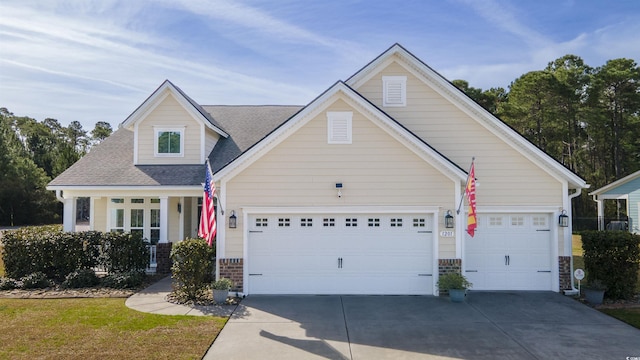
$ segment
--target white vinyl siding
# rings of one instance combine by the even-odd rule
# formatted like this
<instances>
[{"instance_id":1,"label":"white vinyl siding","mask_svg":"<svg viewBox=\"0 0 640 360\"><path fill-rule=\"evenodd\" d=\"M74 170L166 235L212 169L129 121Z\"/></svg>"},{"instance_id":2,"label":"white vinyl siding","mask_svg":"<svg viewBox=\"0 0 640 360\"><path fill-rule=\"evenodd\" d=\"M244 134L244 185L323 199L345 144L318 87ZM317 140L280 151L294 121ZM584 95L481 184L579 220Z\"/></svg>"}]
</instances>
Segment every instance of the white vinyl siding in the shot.
<instances>
[{"instance_id":1,"label":"white vinyl siding","mask_svg":"<svg viewBox=\"0 0 640 360\"><path fill-rule=\"evenodd\" d=\"M190 115L175 99L172 95L168 95L157 107L150 112L146 118L138 123L136 132L137 144L138 164L200 164L201 163L201 124ZM158 154L157 150L157 141L158 131L165 131L163 130L176 131L181 131L181 155L171 154Z\"/></svg>"},{"instance_id":2,"label":"white vinyl siding","mask_svg":"<svg viewBox=\"0 0 640 360\"><path fill-rule=\"evenodd\" d=\"M472 156L476 158L476 174L480 185L477 191L477 205L551 205L562 206L562 184L540 168L539 166L481 125L396 62L393 62L358 88L358 92L378 106L384 106L381 88L382 78L389 76L407 76L407 107L385 107L386 112L449 159L466 169L470 164Z\"/></svg>"},{"instance_id":3,"label":"white vinyl siding","mask_svg":"<svg viewBox=\"0 0 640 360\"><path fill-rule=\"evenodd\" d=\"M337 100L326 110L331 111L352 111L353 143L347 147L327 145L327 120L324 112L318 115L272 150L227 183L227 209L240 209L244 206L329 206L359 206L363 205L390 206L441 206L454 209L454 182L427 163L365 117L341 100ZM229 231L226 235L226 257L242 257L243 251L242 231ZM455 255L454 238L441 242L440 252L450 256ZM343 183L342 197L338 198L335 186L337 182ZM238 229L242 226L239 220Z\"/></svg>"}]
</instances>

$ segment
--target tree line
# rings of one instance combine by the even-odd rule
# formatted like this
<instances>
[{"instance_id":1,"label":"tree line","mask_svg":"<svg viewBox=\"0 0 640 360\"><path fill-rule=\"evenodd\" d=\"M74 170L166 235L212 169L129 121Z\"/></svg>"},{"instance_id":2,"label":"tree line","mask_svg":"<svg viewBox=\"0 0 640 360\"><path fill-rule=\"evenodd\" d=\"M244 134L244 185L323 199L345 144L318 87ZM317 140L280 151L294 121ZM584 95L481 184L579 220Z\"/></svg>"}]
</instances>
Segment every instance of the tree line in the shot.
<instances>
[{"instance_id":1,"label":"tree line","mask_svg":"<svg viewBox=\"0 0 640 360\"><path fill-rule=\"evenodd\" d=\"M593 68L576 55L566 55L549 63L546 68L526 73L513 81L507 90L499 87L486 90L472 87L465 80L455 80L451 82L477 102L568 168L581 176L595 189L640 169L640 69L634 60L622 58L607 61L605 65ZM0 225L42 224L60 221L61 206L52 192L45 189L47 183L87 153L91 147L111 134L112 128L108 122L98 122L89 134L77 120L64 127L57 120L48 118L40 122L32 118L16 116L4 108L0 108ZM574 217L596 217L595 203L588 197L588 190L573 202ZM607 217L619 216L621 207L605 207Z\"/></svg>"},{"instance_id":2,"label":"tree line","mask_svg":"<svg viewBox=\"0 0 640 360\"><path fill-rule=\"evenodd\" d=\"M53 192L46 190L47 183L61 173L87 153L91 147L110 135L113 130L108 122L98 122L89 134L79 121L73 121L64 128L57 119L48 118L40 122L30 117L16 116L3 106L0 110L0 225L8 226L31 224L39 224L60 223L61 204L57 201Z\"/></svg>"},{"instance_id":3,"label":"tree line","mask_svg":"<svg viewBox=\"0 0 640 360\"><path fill-rule=\"evenodd\" d=\"M579 56L566 55L549 63L545 69L525 73L511 83L508 91L502 88L493 88L486 90L471 87L464 79L451 82L490 112L497 116L537 146L586 180L594 190L640 169L640 68L634 60L622 58L607 61L605 65L594 68L588 65ZM596 217L595 203L588 195L588 189L574 203L574 217ZM614 203L605 208L605 217L625 217L624 208Z\"/></svg>"}]
</instances>

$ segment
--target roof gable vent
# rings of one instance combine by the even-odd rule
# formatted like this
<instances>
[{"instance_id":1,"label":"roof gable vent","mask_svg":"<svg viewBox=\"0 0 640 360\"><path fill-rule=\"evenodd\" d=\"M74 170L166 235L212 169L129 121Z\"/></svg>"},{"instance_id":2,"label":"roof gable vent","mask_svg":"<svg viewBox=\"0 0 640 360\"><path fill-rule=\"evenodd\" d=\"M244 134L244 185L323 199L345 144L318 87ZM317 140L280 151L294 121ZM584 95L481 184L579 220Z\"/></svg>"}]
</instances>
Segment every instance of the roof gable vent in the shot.
<instances>
[{"instance_id":1,"label":"roof gable vent","mask_svg":"<svg viewBox=\"0 0 640 360\"><path fill-rule=\"evenodd\" d=\"M383 106L388 107L397 107L406 106L406 76L382 76L383 86Z\"/></svg>"},{"instance_id":2,"label":"roof gable vent","mask_svg":"<svg viewBox=\"0 0 640 360\"><path fill-rule=\"evenodd\" d=\"M328 144L352 144L352 120L353 112L327 112L328 126Z\"/></svg>"}]
</instances>

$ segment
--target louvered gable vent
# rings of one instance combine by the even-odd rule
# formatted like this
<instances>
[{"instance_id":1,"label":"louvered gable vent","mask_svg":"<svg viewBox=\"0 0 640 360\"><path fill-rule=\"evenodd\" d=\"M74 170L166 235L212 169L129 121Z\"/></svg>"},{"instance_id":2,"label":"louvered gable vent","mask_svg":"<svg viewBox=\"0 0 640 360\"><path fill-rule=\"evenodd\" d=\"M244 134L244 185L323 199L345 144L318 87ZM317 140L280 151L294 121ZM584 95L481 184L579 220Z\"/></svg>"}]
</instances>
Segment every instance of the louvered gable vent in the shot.
<instances>
[{"instance_id":1,"label":"louvered gable vent","mask_svg":"<svg viewBox=\"0 0 640 360\"><path fill-rule=\"evenodd\" d=\"M328 144L352 144L352 120L353 112L327 112L328 126Z\"/></svg>"},{"instance_id":2,"label":"louvered gable vent","mask_svg":"<svg viewBox=\"0 0 640 360\"><path fill-rule=\"evenodd\" d=\"M406 76L383 76L383 106L406 106Z\"/></svg>"}]
</instances>

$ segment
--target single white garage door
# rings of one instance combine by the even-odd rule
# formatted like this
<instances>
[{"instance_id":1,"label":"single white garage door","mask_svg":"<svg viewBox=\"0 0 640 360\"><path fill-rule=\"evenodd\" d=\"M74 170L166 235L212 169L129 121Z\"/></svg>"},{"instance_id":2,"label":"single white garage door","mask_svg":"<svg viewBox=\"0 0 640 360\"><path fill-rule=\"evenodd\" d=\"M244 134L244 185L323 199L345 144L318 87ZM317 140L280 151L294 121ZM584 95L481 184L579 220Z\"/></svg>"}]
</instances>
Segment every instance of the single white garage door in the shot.
<instances>
[{"instance_id":1,"label":"single white garage door","mask_svg":"<svg viewBox=\"0 0 640 360\"><path fill-rule=\"evenodd\" d=\"M431 215L385 214L310 214L301 215L286 214L250 216L248 247L249 292L253 294L433 294L433 240Z\"/></svg>"},{"instance_id":2,"label":"single white garage door","mask_svg":"<svg viewBox=\"0 0 640 360\"><path fill-rule=\"evenodd\" d=\"M478 214L478 228L473 238L467 234L465 238L465 274L476 290L552 290L551 231L550 214Z\"/></svg>"}]
</instances>

